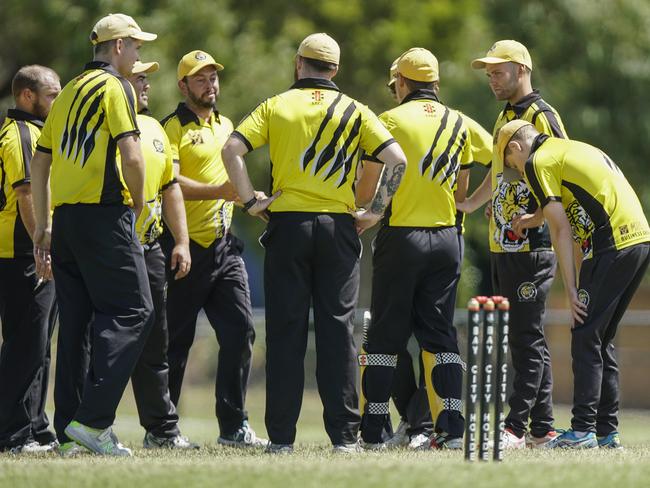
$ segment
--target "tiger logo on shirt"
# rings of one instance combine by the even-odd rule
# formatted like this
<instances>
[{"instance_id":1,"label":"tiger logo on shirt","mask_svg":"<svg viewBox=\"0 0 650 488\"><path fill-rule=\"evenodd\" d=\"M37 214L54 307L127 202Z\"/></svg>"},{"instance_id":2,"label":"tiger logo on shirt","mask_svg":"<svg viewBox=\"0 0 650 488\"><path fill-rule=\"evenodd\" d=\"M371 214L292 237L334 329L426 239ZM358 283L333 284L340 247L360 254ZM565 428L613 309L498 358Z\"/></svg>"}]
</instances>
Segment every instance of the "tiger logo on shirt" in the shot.
<instances>
[{"instance_id":1,"label":"tiger logo on shirt","mask_svg":"<svg viewBox=\"0 0 650 488\"><path fill-rule=\"evenodd\" d=\"M572 236L575 242L580 246L584 259L591 257L593 249L592 242L592 236L594 229L594 225L590 217L577 200L574 200L564 209L572 229Z\"/></svg>"},{"instance_id":2,"label":"tiger logo on shirt","mask_svg":"<svg viewBox=\"0 0 650 488\"><path fill-rule=\"evenodd\" d=\"M520 250L528 244L528 238L518 236L511 227L512 220L515 215L529 213L532 201L531 194L529 189L523 180L510 182L504 181L502 172L497 175L497 190L493 199L493 217L496 224L496 228L493 238L498 245L508 252L515 252Z\"/></svg>"}]
</instances>

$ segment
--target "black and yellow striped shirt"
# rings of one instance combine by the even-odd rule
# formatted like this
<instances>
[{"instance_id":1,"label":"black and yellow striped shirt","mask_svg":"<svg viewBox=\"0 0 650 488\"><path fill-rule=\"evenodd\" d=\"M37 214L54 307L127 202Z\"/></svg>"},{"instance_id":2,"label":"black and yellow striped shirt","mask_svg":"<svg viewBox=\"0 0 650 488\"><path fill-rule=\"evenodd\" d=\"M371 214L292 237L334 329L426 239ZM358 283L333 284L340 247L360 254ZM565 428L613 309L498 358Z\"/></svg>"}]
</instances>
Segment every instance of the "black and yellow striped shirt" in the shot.
<instances>
[{"instance_id":1,"label":"black and yellow striped shirt","mask_svg":"<svg viewBox=\"0 0 650 488\"><path fill-rule=\"evenodd\" d=\"M501 159L495 156L492 161L492 217L489 222L490 251L495 253L512 252L525 252L551 249L551 241L547 223L538 228L528 229L525 237L521 238L514 233L511 226L512 219L515 215L535 212L538 206L525 182L516 171L505 168ZM513 105L508 103L498 117L493 130L494 139L499 129L508 122L515 119L521 119L532 123L540 133L556 137L567 138L566 132L557 111L543 100L537 89Z\"/></svg>"},{"instance_id":2,"label":"black and yellow striped shirt","mask_svg":"<svg viewBox=\"0 0 650 488\"><path fill-rule=\"evenodd\" d=\"M344 213L356 209L353 187L360 150L376 155L394 141L391 136L372 111L364 105L340 92L337 86L330 80L308 78L299 80L287 91L264 101L242 121L233 134L245 143L250 151L268 143L270 145L272 193L282 189L282 194L269 206L272 212L292 211L326 213Z\"/></svg>"},{"instance_id":3,"label":"black and yellow striped shirt","mask_svg":"<svg viewBox=\"0 0 650 488\"><path fill-rule=\"evenodd\" d=\"M31 239L24 225L21 217L15 190L19 186L30 183L30 164L43 124L42 120L33 115L18 109L10 109L0 129L0 258L12 258L32 255L33 247Z\"/></svg>"},{"instance_id":4,"label":"black and yellow striped shirt","mask_svg":"<svg viewBox=\"0 0 650 488\"><path fill-rule=\"evenodd\" d=\"M412 92L396 107L381 114L379 118L402 148L407 158L408 163L401 183L386 211L383 221L384 225L399 227L446 227L456 225L456 210L454 197L459 170L472 164L470 133L461 114L441 104L432 90L417 90Z\"/></svg>"},{"instance_id":5,"label":"black and yellow striped shirt","mask_svg":"<svg viewBox=\"0 0 650 488\"><path fill-rule=\"evenodd\" d=\"M38 142L37 150L52 154L51 186L53 207L68 204L131 204L131 198L121 176L122 171L116 144L120 138L130 134L139 134L135 109L135 93L132 85L118 74L109 63L95 61L86 65L84 72L68 83L54 102Z\"/></svg>"},{"instance_id":6,"label":"black and yellow striped shirt","mask_svg":"<svg viewBox=\"0 0 650 488\"><path fill-rule=\"evenodd\" d=\"M650 241L650 229L637 195L617 165L601 150L582 142L565 140L539 135L534 142L530 157L525 165L525 178L539 204L543 207L551 201L560 201L575 232L576 226L583 228L584 234L590 236L589 247L586 258L609 251L623 249L639 243ZM578 214L574 204L577 201L584 214Z\"/></svg>"},{"instance_id":7,"label":"black and yellow striped shirt","mask_svg":"<svg viewBox=\"0 0 650 488\"><path fill-rule=\"evenodd\" d=\"M215 185L221 185L229 180L221 156L221 150L232 131L233 125L229 119L216 111L212 113L208 121L199 117L181 102L175 111L161 122L169 139L173 160L179 164L179 174L201 183ZM233 203L222 199L185 201L189 238L206 248L218 238L222 237L228 232L231 225L233 212Z\"/></svg>"}]
</instances>

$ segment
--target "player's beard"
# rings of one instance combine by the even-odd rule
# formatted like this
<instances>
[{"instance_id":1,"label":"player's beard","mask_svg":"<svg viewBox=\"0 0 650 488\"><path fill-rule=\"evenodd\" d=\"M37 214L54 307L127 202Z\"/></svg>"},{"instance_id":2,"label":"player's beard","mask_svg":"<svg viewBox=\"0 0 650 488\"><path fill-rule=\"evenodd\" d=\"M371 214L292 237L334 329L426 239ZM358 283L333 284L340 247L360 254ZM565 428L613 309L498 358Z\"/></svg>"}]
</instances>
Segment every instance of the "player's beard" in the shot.
<instances>
[{"instance_id":1,"label":"player's beard","mask_svg":"<svg viewBox=\"0 0 650 488\"><path fill-rule=\"evenodd\" d=\"M215 95L215 101L213 102L204 100L200 97L195 95L192 91L188 90L188 97L192 103L196 106L203 108L207 108L216 109L216 103L218 100L218 91Z\"/></svg>"},{"instance_id":2,"label":"player's beard","mask_svg":"<svg viewBox=\"0 0 650 488\"><path fill-rule=\"evenodd\" d=\"M49 114L49 107L46 105L41 103L38 98L37 98L34 103L32 109L32 113L41 119L44 120L46 119L48 114Z\"/></svg>"}]
</instances>

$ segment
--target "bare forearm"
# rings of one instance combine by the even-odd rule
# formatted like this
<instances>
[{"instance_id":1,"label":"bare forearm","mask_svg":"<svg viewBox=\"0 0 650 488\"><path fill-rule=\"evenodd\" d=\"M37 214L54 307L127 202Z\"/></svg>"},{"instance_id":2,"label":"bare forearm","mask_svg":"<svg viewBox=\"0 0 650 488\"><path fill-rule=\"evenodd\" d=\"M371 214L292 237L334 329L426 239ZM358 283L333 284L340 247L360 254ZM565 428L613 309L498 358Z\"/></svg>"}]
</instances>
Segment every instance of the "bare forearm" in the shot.
<instances>
[{"instance_id":1,"label":"bare forearm","mask_svg":"<svg viewBox=\"0 0 650 488\"><path fill-rule=\"evenodd\" d=\"M231 183L234 187L242 203L250 201L255 195L254 188L250 180L244 160L241 154L238 153L229 139L222 152L222 158Z\"/></svg>"},{"instance_id":2,"label":"bare forearm","mask_svg":"<svg viewBox=\"0 0 650 488\"><path fill-rule=\"evenodd\" d=\"M576 280L576 275L574 255L574 245L571 234L571 230L569 226L560 225L549 221L552 240L563 279L564 285L567 290L575 290L577 285Z\"/></svg>"},{"instance_id":3,"label":"bare forearm","mask_svg":"<svg viewBox=\"0 0 650 488\"><path fill-rule=\"evenodd\" d=\"M162 213L166 224L173 236L176 244L188 244L189 242L185 210L183 200L183 195L178 184L173 184L163 191L162 200Z\"/></svg>"},{"instance_id":4,"label":"bare forearm","mask_svg":"<svg viewBox=\"0 0 650 488\"><path fill-rule=\"evenodd\" d=\"M182 175L178 175L177 178L183 198L188 201L197 200L214 200L219 199L230 200L234 200L233 196L235 195L234 188L230 182L225 182L224 184L218 185L202 183Z\"/></svg>"},{"instance_id":5,"label":"bare forearm","mask_svg":"<svg viewBox=\"0 0 650 488\"><path fill-rule=\"evenodd\" d=\"M49 229L51 226L51 219L50 210L51 206L50 177L51 155L36 151L31 162L31 183L32 205L35 228L42 229Z\"/></svg>"},{"instance_id":6,"label":"bare forearm","mask_svg":"<svg viewBox=\"0 0 650 488\"><path fill-rule=\"evenodd\" d=\"M22 222L30 237L33 239L33 237L36 225L34 213L34 209L32 199L31 192L27 191L21 191L17 196L18 209Z\"/></svg>"},{"instance_id":7,"label":"bare forearm","mask_svg":"<svg viewBox=\"0 0 650 488\"><path fill-rule=\"evenodd\" d=\"M467 194L469 185L470 169L460 170L459 174L457 188L454 195L456 203L461 202L467 198Z\"/></svg>"},{"instance_id":8,"label":"bare forearm","mask_svg":"<svg viewBox=\"0 0 650 488\"><path fill-rule=\"evenodd\" d=\"M398 144L394 143L385 148L377 157L384 162L385 166L379 186L370 206L370 211L377 215L382 215L389 204L400 185L406 169L406 157Z\"/></svg>"},{"instance_id":9,"label":"bare forearm","mask_svg":"<svg viewBox=\"0 0 650 488\"><path fill-rule=\"evenodd\" d=\"M122 162L122 167L124 180L132 198L134 207L137 210L141 210L144 205L144 192L145 170L144 161L136 159L124 160Z\"/></svg>"},{"instance_id":10,"label":"bare forearm","mask_svg":"<svg viewBox=\"0 0 650 488\"><path fill-rule=\"evenodd\" d=\"M471 212L479 208L490 200L492 195L491 180L491 169L486 175L482 182L477 189L473 192L471 196L465 199L465 204L469 207L469 211ZM462 201L461 199L456 201Z\"/></svg>"}]
</instances>

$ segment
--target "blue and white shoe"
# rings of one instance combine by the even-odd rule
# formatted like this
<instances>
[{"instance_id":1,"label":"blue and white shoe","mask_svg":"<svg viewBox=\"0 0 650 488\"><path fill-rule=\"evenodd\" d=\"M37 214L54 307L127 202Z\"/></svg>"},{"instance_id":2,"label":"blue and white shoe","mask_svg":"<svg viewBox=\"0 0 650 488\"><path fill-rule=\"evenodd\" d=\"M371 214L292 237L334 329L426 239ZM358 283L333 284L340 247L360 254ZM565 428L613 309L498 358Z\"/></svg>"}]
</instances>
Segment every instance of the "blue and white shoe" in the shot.
<instances>
[{"instance_id":1,"label":"blue and white shoe","mask_svg":"<svg viewBox=\"0 0 650 488\"><path fill-rule=\"evenodd\" d=\"M605 436L597 436L598 445L600 448L619 449L623 449L620 439L619 432L615 431Z\"/></svg>"},{"instance_id":2,"label":"blue and white shoe","mask_svg":"<svg viewBox=\"0 0 650 488\"><path fill-rule=\"evenodd\" d=\"M570 429L543 445L546 448L555 448L578 449L585 449L598 448L599 444L594 432L587 432L575 431Z\"/></svg>"}]
</instances>

